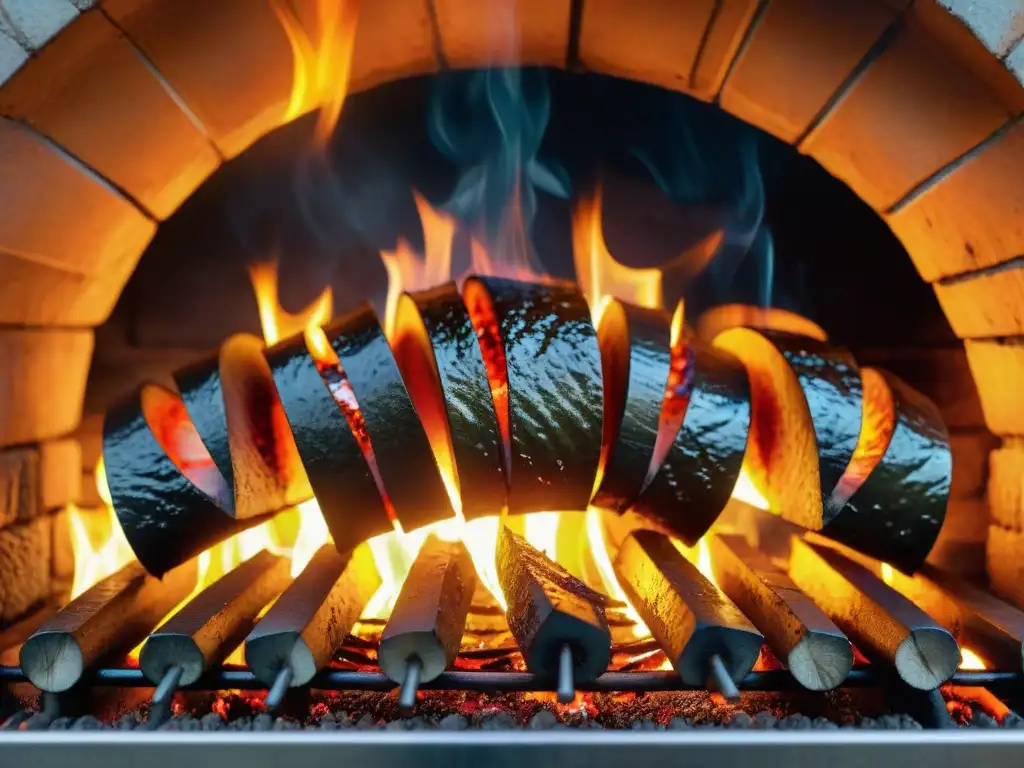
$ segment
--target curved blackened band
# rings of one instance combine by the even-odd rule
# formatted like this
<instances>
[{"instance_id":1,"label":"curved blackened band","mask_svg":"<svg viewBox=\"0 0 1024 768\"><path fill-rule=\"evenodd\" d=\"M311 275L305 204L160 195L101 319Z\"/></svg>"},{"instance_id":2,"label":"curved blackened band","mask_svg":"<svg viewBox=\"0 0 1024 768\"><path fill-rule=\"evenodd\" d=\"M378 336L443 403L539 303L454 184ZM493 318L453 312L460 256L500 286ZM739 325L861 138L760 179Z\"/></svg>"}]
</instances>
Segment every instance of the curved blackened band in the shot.
<instances>
[{"instance_id":1,"label":"curved blackened band","mask_svg":"<svg viewBox=\"0 0 1024 768\"><path fill-rule=\"evenodd\" d=\"M452 449L457 469L463 514L467 519L500 513L507 503L507 488L502 454L503 445L484 361L470 315L454 282L428 290L406 294L417 310L429 343L427 353L433 356L440 382Z\"/></svg>"},{"instance_id":2,"label":"curved blackened band","mask_svg":"<svg viewBox=\"0 0 1024 768\"><path fill-rule=\"evenodd\" d=\"M186 478L159 445L143 413L140 390L109 411L104 422L103 452L111 500L120 524L128 542L139 561L147 571L158 577L216 544L250 527L265 522L266 516L239 521Z\"/></svg>"},{"instance_id":3,"label":"curved blackened band","mask_svg":"<svg viewBox=\"0 0 1024 768\"><path fill-rule=\"evenodd\" d=\"M235 483L223 389L220 372L220 350L177 370L173 376L185 408L202 442L231 492L233 504Z\"/></svg>"},{"instance_id":4,"label":"curved blackened band","mask_svg":"<svg viewBox=\"0 0 1024 768\"><path fill-rule=\"evenodd\" d=\"M583 510L589 503L601 454L603 411L603 391L600 353L587 302L575 284L537 284L492 277L473 277L490 298L506 360L510 438L509 512L516 514L550 510Z\"/></svg>"},{"instance_id":5,"label":"curved blackened band","mask_svg":"<svg viewBox=\"0 0 1024 768\"><path fill-rule=\"evenodd\" d=\"M454 511L425 431L406 388L390 346L371 306L367 304L324 329L338 358L358 403L374 453L379 474L395 513L407 531L454 516Z\"/></svg>"},{"instance_id":6,"label":"curved blackened band","mask_svg":"<svg viewBox=\"0 0 1024 768\"><path fill-rule=\"evenodd\" d=\"M888 372L878 370L892 391L896 417L893 433L886 451L874 469L837 515L820 533L865 554L888 563L905 572L912 572L925 561L938 536L944 520L949 493L952 464L948 432L934 403Z\"/></svg>"},{"instance_id":7,"label":"curved blackened band","mask_svg":"<svg viewBox=\"0 0 1024 768\"><path fill-rule=\"evenodd\" d=\"M606 309L606 314L616 313L620 316L603 318L599 330L606 402L604 433L611 438L606 447L607 456L601 469L599 485L590 503L595 506L617 512L626 510L639 494L650 469L657 439L660 413L671 364L671 336L670 319L663 311L647 309L623 303L615 302Z\"/></svg>"},{"instance_id":8,"label":"curved blackened band","mask_svg":"<svg viewBox=\"0 0 1024 768\"><path fill-rule=\"evenodd\" d=\"M809 337L785 332L765 330L760 332L779 350L797 377L805 398L816 437L823 518L828 520L829 514L827 508L832 494L852 459L860 435L863 394L859 369L853 357L846 349L830 345Z\"/></svg>"},{"instance_id":9,"label":"curved blackened band","mask_svg":"<svg viewBox=\"0 0 1024 768\"><path fill-rule=\"evenodd\" d=\"M370 537L390 531L392 527L381 495L368 464L346 418L335 401L307 349L302 335L276 345L267 354L274 381L310 484L338 551L344 553Z\"/></svg>"},{"instance_id":10,"label":"curved blackened band","mask_svg":"<svg viewBox=\"0 0 1024 768\"><path fill-rule=\"evenodd\" d=\"M687 339L694 362L692 388L682 424L663 463L630 509L692 545L710 528L726 506L738 479L746 448L751 418L751 398L749 380L743 364L730 354L691 337Z\"/></svg>"}]
</instances>

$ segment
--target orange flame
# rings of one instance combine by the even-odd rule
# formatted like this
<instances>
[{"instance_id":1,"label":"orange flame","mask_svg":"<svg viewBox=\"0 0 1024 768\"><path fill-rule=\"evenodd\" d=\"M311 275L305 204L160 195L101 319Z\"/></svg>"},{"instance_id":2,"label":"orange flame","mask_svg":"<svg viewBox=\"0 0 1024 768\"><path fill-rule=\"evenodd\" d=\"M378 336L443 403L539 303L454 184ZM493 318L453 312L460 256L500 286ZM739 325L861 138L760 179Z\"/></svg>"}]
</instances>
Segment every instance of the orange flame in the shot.
<instances>
[{"instance_id":1,"label":"orange flame","mask_svg":"<svg viewBox=\"0 0 1024 768\"><path fill-rule=\"evenodd\" d=\"M986 670L986 663L972 650L965 647L961 647L961 657L959 667L962 670Z\"/></svg>"},{"instance_id":2,"label":"orange flame","mask_svg":"<svg viewBox=\"0 0 1024 768\"><path fill-rule=\"evenodd\" d=\"M572 230L574 258L577 281L589 301L595 324L599 321L604 298L610 296L641 307L658 308L662 307L662 272L656 268L635 269L626 266L615 260L608 250L604 238L602 227L602 192L599 186L592 195L580 197L574 209Z\"/></svg>"},{"instance_id":3,"label":"orange flame","mask_svg":"<svg viewBox=\"0 0 1024 768\"><path fill-rule=\"evenodd\" d=\"M299 19L288 0L274 0L272 6L287 37L293 53L293 83L284 118L286 123L315 108L319 109L315 133L317 141L322 145L329 139L339 119L348 89L359 11L358 0L316 0L313 9L313 18ZM306 28L312 26L312 36Z\"/></svg>"}]
</instances>

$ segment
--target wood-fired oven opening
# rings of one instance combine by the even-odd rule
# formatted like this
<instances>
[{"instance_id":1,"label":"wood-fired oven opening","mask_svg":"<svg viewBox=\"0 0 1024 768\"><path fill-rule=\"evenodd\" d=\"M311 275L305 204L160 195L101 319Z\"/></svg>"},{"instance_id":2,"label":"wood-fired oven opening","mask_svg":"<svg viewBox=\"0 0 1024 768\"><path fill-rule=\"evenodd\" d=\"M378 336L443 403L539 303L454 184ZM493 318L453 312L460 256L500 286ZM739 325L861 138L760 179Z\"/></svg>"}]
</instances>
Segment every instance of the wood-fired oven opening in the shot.
<instances>
[{"instance_id":1,"label":"wood-fired oven opening","mask_svg":"<svg viewBox=\"0 0 1024 768\"><path fill-rule=\"evenodd\" d=\"M996 444L984 421L946 291L962 279L942 274L934 292L887 223L916 199L884 184L859 196L818 164L823 118L796 136L736 110L771 134L685 93L599 74L531 66L443 71L348 94L359 30L354 3L319 4L315 27L291 3L270 3L293 59L284 123L236 153L227 134L215 138L224 163L175 210L130 185L137 206L164 219L97 334L78 442L83 469L49 521L54 582L11 621L3 675L47 693L37 724L57 718L58 695L121 679L149 689L149 724L175 723L197 706L191 686L221 691L206 703L222 720L279 711L308 720L340 706L376 717L445 715L475 722L492 709L533 724L540 709L563 721L620 725L642 713L656 728L695 714L695 702L709 721L741 720L740 711L816 712L828 722L909 712L932 725L975 715L1012 722L1006 702L974 684L1018 678L1024 621L1002 574L985 586L987 456ZM102 18L131 28L132 14L112 9ZM881 40L899 39L908 21L899 16ZM833 690L840 698L807 705L808 693Z\"/></svg>"}]
</instances>

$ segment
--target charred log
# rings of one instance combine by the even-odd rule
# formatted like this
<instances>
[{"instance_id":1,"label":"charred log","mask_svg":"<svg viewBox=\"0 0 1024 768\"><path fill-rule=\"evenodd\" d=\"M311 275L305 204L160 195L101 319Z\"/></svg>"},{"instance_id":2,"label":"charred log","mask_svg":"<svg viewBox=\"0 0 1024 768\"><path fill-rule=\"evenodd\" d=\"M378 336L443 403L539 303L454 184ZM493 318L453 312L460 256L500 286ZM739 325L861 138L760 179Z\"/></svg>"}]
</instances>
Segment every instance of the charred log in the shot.
<instances>
[{"instance_id":1,"label":"charred log","mask_svg":"<svg viewBox=\"0 0 1024 768\"><path fill-rule=\"evenodd\" d=\"M606 670L610 660L611 637L605 614L605 598L592 590L508 528L504 526L499 536L496 556L499 581L506 600L508 625L516 639L529 671L549 680L558 680L565 655L563 649L568 647L572 679L577 682L593 680Z\"/></svg>"},{"instance_id":2,"label":"charred log","mask_svg":"<svg viewBox=\"0 0 1024 768\"><path fill-rule=\"evenodd\" d=\"M615 562L615 570L630 600L683 681L691 685L704 685L721 667L734 684L743 679L753 667L764 641L763 637L731 601L677 550L669 538L653 531L637 531L627 537Z\"/></svg>"}]
</instances>

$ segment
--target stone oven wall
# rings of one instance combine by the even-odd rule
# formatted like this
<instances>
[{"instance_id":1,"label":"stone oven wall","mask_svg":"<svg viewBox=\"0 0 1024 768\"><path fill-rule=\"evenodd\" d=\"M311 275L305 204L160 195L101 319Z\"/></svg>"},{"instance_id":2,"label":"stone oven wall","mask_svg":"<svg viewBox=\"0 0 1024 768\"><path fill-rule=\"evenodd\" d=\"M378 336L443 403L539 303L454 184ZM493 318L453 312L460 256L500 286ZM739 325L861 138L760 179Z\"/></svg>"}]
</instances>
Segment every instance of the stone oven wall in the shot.
<instances>
[{"instance_id":1,"label":"stone oven wall","mask_svg":"<svg viewBox=\"0 0 1024 768\"><path fill-rule=\"evenodd\" d=\"M712 102L811 155L875 209L905 245L922 279L931 285L966 352L923 361L918 375L948 380L950 392L964 392L965 360L976 384L984 424L1002 440L987 471L984 454L993 445L975 415L962 426L958 488L965 527L984 531L986 482L991 518L988 534L991 576L997 588L1024 603L1024 407L1019 402L1024 383L1024 142L1024 12L1014 0L515 0L518 55L493 45L492 3L475 0L375 0L363 3L352 68L352 91L443 68L519 62L599 72L652 83ZM3 627L46 600L58 576L68 575L67 528L51 514L79 495L79 444L66 437L79 423L95 328L106 319L156 228L220 165L284 121L292 86L293 55L270 0L0 0L0 360L0 619ZM290 0L300 19L311 26L316 0Z\"/></svg>"}]
</instances>

